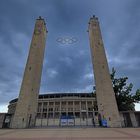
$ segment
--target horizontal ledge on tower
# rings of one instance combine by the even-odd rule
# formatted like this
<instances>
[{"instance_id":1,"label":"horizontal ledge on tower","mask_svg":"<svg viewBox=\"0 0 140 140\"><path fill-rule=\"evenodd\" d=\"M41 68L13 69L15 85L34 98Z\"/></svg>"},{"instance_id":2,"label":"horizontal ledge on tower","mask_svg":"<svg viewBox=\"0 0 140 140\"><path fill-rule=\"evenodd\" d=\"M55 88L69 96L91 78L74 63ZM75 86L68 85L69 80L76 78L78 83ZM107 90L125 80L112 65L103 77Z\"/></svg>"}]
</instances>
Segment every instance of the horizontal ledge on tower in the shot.
<instances>
[{"instance_id":1,"label":"horizontal ledge on tower","mask_svg":"<svg viewBox=\"0 0 140 140\"><path fill-rule=\"evenodd\" d=\"M98 20L98 16L97 18L94 14L90 19L90 20L95 19L93 20Z\"/></svg>"},{"instance_id":2,"label":"horizontal ledge on tower","mask_svg":"<svg viewBox=\"0 0 140 140\"><path fill-rule=\"evenodd\" d=\"M40 15L37 19L38 20L44 20L44 17L43 19Z\"/></svg>"}]
</instances>

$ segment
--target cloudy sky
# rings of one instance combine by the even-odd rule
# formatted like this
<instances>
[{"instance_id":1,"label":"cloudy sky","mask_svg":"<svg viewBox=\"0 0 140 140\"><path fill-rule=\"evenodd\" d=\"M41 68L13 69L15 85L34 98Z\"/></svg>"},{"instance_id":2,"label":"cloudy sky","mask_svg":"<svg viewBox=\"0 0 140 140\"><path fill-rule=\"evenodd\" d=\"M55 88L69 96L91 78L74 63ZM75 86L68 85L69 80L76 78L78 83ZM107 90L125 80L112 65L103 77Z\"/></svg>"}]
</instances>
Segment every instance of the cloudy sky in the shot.
<instances>
[{"instance_id":1,"label":"cloudy sky","mask_svg":"<svg viewBox=\"0 0 140 140\"><path fill-rule=\"evenodd\" d=\"M11 99L15 98L18 96L28 53L32 35L35 21L36 18L41 15L46 21L46 25L49 32L48 32L42 78L40 93L53 92L91 92L94 84L90 53L88 33L87 32L89 18L94 14L99 17L104 43L110 68L115 67L118 76L129 76L129 82L134 83L134 91L138 88L140 88L140 37L140 0L65 0L0 0L0 108L0 112L5 109L5 107ZM73 37L78 41L72 44L62 44L57 42L58 38L70 38Z\"/></svg>"}]
</instances>

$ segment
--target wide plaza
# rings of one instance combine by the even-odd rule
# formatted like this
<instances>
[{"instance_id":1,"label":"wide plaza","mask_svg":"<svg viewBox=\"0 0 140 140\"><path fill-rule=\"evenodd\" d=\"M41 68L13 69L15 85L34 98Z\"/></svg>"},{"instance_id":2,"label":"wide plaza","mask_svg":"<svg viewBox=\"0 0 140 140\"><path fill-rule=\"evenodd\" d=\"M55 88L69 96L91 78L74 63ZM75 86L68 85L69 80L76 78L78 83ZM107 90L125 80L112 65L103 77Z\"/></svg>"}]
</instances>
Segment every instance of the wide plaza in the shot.
<instances>
[{"instance_id":1,"label":"wide plaza","mask_svg":"<svg viewBox=\"0 0 140 140\"><path fill-rule=\"evenodd\" d=\"M140 128L44 128L42 129L36 128L32 129L0 129L0 140L130 140L140 140Z\"/></svg>"}]
</instances>

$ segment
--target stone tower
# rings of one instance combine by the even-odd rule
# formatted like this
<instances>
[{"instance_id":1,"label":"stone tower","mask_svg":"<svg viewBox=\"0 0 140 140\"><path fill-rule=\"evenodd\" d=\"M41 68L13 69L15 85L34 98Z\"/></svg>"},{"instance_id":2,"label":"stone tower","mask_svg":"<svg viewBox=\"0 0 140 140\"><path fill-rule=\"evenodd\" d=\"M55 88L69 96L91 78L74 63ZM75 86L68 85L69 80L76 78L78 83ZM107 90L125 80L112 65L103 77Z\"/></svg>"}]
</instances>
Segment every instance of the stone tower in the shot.
<instances>
[{"instance_id":1,"label":"stone tower","mask_svg":"<svg viewBox=\"0 0 140 140\"><path fill-rule=\"evenodd\" d=\"M102 38L100 29L99 22L97 17L93 16L94 17L90 18L89 25L89 33L90 45L92 60L92 65L93 63L95 82L96 88L96 92L97 100L98 110L102 119L105 118L107 121L109 127L121 127L121 125L119 113L115 97L115 94L113 90L112 82L110 76L107 60L105 52Z\"/></svg>"},{"instance_id":2,"label":"stone tower","mask_svg":"<svg viewBox=\"0 0 140 140\"><path fill-rule=\"evenodd\" d=\"M18 100L16 107L15 113L13 117L11 127L14 128L24 128L31 127L35 125L36 114L37 110L37 103L40 86L42 69L43 63L44 53L45 49L46 35L47 33L45 21L40 16L39 19L36 20L35 26L31 43L28 57L24 73L23 80L21 86L20 92Z\"/></svg>"}]
</instances>

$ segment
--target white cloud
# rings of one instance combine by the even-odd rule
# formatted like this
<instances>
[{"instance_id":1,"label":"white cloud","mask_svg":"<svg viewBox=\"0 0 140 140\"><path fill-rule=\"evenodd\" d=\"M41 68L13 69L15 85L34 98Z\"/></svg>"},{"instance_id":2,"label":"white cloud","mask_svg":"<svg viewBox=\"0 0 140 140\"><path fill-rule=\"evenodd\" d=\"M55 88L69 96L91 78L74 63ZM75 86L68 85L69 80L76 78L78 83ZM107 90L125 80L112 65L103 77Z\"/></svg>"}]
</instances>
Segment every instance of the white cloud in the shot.
<instances>
[{"instance_id":1,"label":"white cloud","mask_svg":"<svg viewBox=\"0 0 140 140\"><path fill-rule=\"evenodd\" d=\"M63 57L59 59L61 60L59 61L65 62L66 65L71 66L73 65L72 60L70 57Z\"/></svg>"},{"instance_id":2,"label":"white cloud","mask_svg":"<svg viewBox=\"0 0 140 140\"><path fill-rule=\"evenodd\" d=\"M140 111L140 103L135 103L135 109L136 111Z\"/></svg>"},{"instance_id":3,"label":"white cloud","mask_svg":"<svg viewBox=\"0 0 140 140\"><path fill-rule=\"evenodd\" d=\"M85 74L84 78L89 79L93 79L94 77L93 73L88 73L86 74Z\"/></svg>"},{"instance_id":4,"label":"white cloud","mask_svg":"<svg viewBox=\"0 0 140 140\"><path fill-rule=\"evenodd\" d=\"M8 105L6 104L1 104L0 107L0 113L6 113L8 110Z\"/></svg>"},{"instance_id":5,"label":"white cloud","mask_svg":"<svg viewBox=\"0 0 140 140\"><path fill-rule=\"evenodd\" d=\"M55 70L50 68L49 70L48 68L49 73L48 71L49 75L48 76L52 78L53 78L59 73Z\"/></svg>"}]
</instances>

